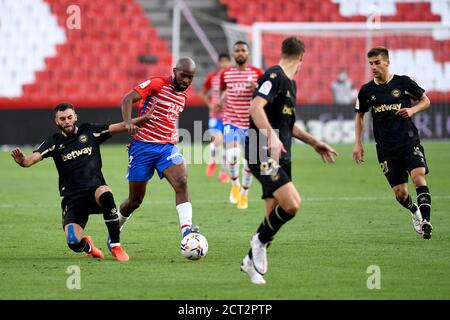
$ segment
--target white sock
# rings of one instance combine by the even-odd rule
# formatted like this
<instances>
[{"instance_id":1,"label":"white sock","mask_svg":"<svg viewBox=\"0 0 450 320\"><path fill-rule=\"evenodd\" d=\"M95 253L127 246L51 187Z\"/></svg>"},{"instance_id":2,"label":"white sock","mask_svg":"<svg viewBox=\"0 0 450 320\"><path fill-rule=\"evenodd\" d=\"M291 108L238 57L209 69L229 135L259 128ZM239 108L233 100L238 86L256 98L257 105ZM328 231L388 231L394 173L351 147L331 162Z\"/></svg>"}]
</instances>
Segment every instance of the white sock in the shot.
<instances>
[{"instance_id":1,"label":"white sock","mask_svg":"<svg viewBox=\"0 0 450 320\"><path fill-rule=\"evenodd\" d=\"M179 217L179 218L180 227L182 235L184 233L186 229L191 228L192 222L192 205L190 202L186 202L178 205L176 207Z\"/></svg>"},{"instance_id":2,"label":"white sock","mask_svg":"<svg viewBox=\"0 0 450 320\"><path fill-rule=\"evenodd\" d=\"M239 177L239 162L240 148L228 148L226 151L226 157L229 170L230 176L232 178L233 186L237 184L234 183L236 179L239 186L239 182L237 178Z\"/></svg>"},{"instance_id":3,"label":"white sock","mask_svg":"<svg viewBox=\"0 0 450 320\"><path fill-rule=\"evenodd\" d=\"M121 214L119 208L117 212L118 213L119 219L120 232L121 231L122 231L124 225L131 216L131 215L127 217L126 217Z\"/></svg>"},{"instance_id":4,"label":"white sock","mask_svg":"<svg viewBox=\"0 0 450 320\"><path fill-rule=\"evenodd\" d=\"M215 163L216 161L215 162L216 151L216 147L214 142L210 142L209 146L210 150L210 164L211 162Z\"/></svg>"},{"instance_id":5,"label":"white sock","mask_svg":"<svg viewBox=\"0 0 450 320\"><path fill-rule=\"evenodd\" d=\"M226 153L224 148L220 148L221 162L221 171L227 171L227 170Z\"/></svg>"},{"instance_id":6,"label":"white sock","mask_svg":"<svg viewBox=\"0 0 450 320\"><path fill-rule=\"evenodd\" d=\"M243 169L242 182L241 194L246 195L248 195L248 190L250 187L252 180L253 175L252 174L248 165L247 160L245 160Z\"/></svg>"},{"instance_id":7,"label":"white sock","mask_svg":"<svg viewBox=\"0 0 450 320\"><path fill-rule=\"evenodd\" d=\"M120 243L110 243L110 247L113 248L117 246L120 246Z\"/></svg>"}]
</instances>

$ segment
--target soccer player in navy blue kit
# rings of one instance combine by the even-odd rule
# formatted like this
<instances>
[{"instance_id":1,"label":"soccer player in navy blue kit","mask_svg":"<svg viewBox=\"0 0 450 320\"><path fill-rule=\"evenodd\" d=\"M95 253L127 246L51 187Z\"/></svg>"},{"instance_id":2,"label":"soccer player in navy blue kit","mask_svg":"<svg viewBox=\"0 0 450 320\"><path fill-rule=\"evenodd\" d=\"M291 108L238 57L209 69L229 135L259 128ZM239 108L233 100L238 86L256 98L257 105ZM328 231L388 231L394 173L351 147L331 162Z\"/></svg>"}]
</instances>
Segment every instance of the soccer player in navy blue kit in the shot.
<instances>
[{"instance_id":1,"label":"soccer player in navy blue kit","mask_svg":"<svg viewBox=\"0 0 450 320\"><path fill-rule=\"evenodd\" d=\"M11 154L15 162L24 167L29 167L48 157L52 157L59 175L59 188L60 194L63 198L61 203L62 215L62 224L69 248L75 252L85 252L88 256L103 259L104 255L100 249L96 248L90 236L85 236L84 231L89 215L93 213L103 213L105 223L111 238L111 253L119 261L128 261L129 257L120 245L120 230L118 214L111 188L106 183L101 171L102 163L100 152L100 145L114 134L127 131L125 123L105 124L96 124L86 123L76 126L77 118L74 106L69 103L61 103L55 107L55 122L61 131L47 138L32 154L26 155L18 148L13 149ZM150 113L132 120L136 126L152 118Z\"/></svg>"},{"instance_id":2,"label":"soccer player in navy blue kit","mask_svg":"<svg viewBox=\"0 0 450 320\"><path fill-rule=\"evenodd\" d=\"M251 240L251 249L241 262L241 270L249 276L251 282L255 284L265 284L264 274L268 271L267 252L267 247L284 224L293 218L300 209L301 197L292 181L291 158L291 152L292 138L294 137L313 147L325 162L334 162L337 152L327 144L319 140L304 130L296 124L296 84L293 79L303 62L303 57L305 50L303 42L293 36L283 40L281 58L279 64L268 69L258 81L258 86L253 95L250 108L250 127L245 146L245 157L248 162L251 172L260 183L262 187L262 197L265 202L265 217L257 229Z\"/></svg>"},{"instance_id":3,"label":"soccer player in navy blue kit","mask_svg":"<svg viewBox=\"0 0 450 320\"><path fill-rule=\"evenodd\" d=\"M381 168L389 183L398 202L411 212L412 222L415 231L426 239L430 239L432 234L431 215L431 194L424 176L429 172L423 148L420 141L418 131L411 118L414 114L426 110L430 105L430 101L425 92L417 83L407 76L391 74L389 70L389 54L388 49L381 47L375 47L370 50L367 55L371 70L374 79L362 86L359 92L357 104L355 108L356 113L355 120L355 146L353 152L353 159L359 164L363 162L364 151L362 141L362 132L364 124L364 114L370 110L373 120L373 125L377 154ZM417 191L417 204L413 202L407 188L408 174L411 178ZM418 101L413 107L411 101Z\"/></svg>"}]
</instances>

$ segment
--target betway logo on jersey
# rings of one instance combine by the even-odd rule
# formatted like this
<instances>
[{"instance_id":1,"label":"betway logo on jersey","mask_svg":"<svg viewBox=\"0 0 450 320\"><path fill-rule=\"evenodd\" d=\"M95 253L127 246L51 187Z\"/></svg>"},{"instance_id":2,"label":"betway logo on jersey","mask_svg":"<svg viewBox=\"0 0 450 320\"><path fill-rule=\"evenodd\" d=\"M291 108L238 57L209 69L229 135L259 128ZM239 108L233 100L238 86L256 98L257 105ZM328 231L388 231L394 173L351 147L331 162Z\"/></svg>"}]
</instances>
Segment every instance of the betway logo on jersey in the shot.
<instances>
[{"instance_id":1,"label":"betway logo on jersey","mask_svg":"<svg viewBox=\"0 0 450 320\"><path fill-rule=\"evenodd\" d=\"M92 151L92 147L87 147L77 150L75 150L65 155L64 154L60 155L62 156L62 159L65 163L65 161L73 159L84 154L91 155Z\"/></svg>"},{"instance_id":2,"label":"betway logo on jersey","mask_svg":"<svg viewBox=\"0 0 450 320\"><path fill-rule=\"evenodd\" d=\"M388 104L383 104L379 106L375 106L374 105L373 110L375 113L388 111L395 110L399 110L401 107L401 103L397 104L392 104L386 105Z\"/></svg>"}]
</instances>

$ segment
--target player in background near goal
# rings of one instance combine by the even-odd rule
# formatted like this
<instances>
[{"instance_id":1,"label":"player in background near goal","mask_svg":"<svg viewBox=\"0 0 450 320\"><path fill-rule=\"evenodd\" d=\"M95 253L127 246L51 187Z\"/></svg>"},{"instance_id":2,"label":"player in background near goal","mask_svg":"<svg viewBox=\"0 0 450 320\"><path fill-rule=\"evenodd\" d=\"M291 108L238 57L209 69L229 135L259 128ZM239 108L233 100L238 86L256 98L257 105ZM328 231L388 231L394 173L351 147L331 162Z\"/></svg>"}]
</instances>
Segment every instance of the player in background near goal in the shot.
<instances>
[{"instance_id":1,"label":"player in background near goal","mask_svg":"<svg viewBox=\"0 0 450 320\"><path fill-rule=\"evenodd\" d=\"M244 147L246 137L249 126L249 111L251 98L256 86L256 82L262 76L263 71L257 67L246 65L249 58L249 48L247 43L243 41L237 41L233 47L233 55L236 65L224 70L221 74L220 82L221 90L225 92L224 102L225 106L224 117L224 140L226 148L226 158L229 169L232 185L229 197L229 201L234 204L237 204L237 208L245 210L248 206L248 193L252 180L252 176L245 160L243 170L242 185L239 180L239 168L241 157L241 146Z\"/></svg>"},{"instance_id":2,"label":"player in background near goal","mask_svg":"<svg viewBox=\"0 0 450 320\"><path fill-rule=\"evenodd\" d=\"M364 123L364 114L370 110L373 120L373 126L378 160L398 202L411 212L412 222L415 231L426 239L430 239L432 234L431 215L431 195L424 176L429 172L423 148L420 142L418 131L411 118L414 114L426 110L430 105L430 101L421 87L408 76L391 74L389 70L389 54L388 49L381 47L375 47L370 50L367 55L371 70L374 79L362 86L359 92L357 104L355 108L356 113L355 120L355 144L353 152L353 159L359 164L363 162L364 151L362 140L362 134ZM408 175L410 175L417 192L417 204L413 202L407 187ZM411 100L415 100L418 104L412 105Z\"/></svg>"},{"instance_id":3,"label":"player in background near goal","mask_svg":"<svg viewBox=\"0 0 450 320\"><path fill-rule=\"evenodd\" d=\"M217 158L221 159L221 166L218 178L221 182L228 183L230 180L227 173L226 158L223 141L223 111L224 107L221 103L220 94L220 74L224 69L229 67L231 63L231 57L226 53L219 54L218 63L219 68L210 72L207 76L203 86L203 91L201 92L201 96L209 110L209 116L208 125L211 135L211 143L209 144L210 152L210 159L206 169L206 175L209 177L213 176L216 168L216 160Z\"/></svg>"},{"instance_id":4,"label":"player in background near goal","mask_svg":"<svg viewBox=\"0 0 450 320\"><path fill-rule=\"evenodd\" d=\"M103 259L104 255L100 249L96 248L90 236L84 236L84 230L90 214L95 213L103 213L105 223L111 238L112 255L119 261L128 261L129 257L120 245L120 234L118 214L111 188L106 183L101 170L102 164L100 149L100 145L114 134L127 131L124 123L118 123L109 125L85 123L76 127L77 117L74 106L69 103L61 103L55 107L55 122L61 132L54 134L48 138L30 155L26 155L17 147L12 152L12 156L16 163L23 167L29 167L48 157L52 157L59 175L59 188L60 194L63 198L61 203L62 215L62 225L65 232L68 246L75 252L84 252L93 257ZM134 125L138 125L150 119L150 114L133 120Z\"/></svg>"},{"instance_id":5,"label":"player in background near goal","mask_svg":"<svg viewBox=\"0 0 450 320\"><path fill-rule=\"evenodd\" d=\"M289 37L282 42L281 58L279 64L268 69L258 82L258 86L251 102L250 113L251 117L249 133L246 142L245 155L252 173L262 186L262 197L265 202L265 216L251 240L251 249L241 262L241 270L248 274L252 283L257 284L265 284L263 276L267 271L268 267L267 258L267 247L284 224L293 218L300 209L301 199L299 193L292 182L291 165L291 150L292 138L294 137L313 147L325 162L334 162L337 152L327 144L317 139L296 124L296 84L293 79L302 65L305 48L303 42L294 37Z\"/></svg>"}]
</instances>

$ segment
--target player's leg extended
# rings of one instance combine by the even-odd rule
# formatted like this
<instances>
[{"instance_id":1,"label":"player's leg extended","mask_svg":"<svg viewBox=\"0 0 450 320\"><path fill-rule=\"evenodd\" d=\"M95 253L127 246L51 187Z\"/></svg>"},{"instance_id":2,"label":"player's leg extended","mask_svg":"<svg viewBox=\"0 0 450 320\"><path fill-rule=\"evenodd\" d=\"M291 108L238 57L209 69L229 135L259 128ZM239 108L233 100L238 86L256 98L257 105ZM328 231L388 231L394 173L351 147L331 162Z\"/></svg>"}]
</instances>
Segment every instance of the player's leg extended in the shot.
<instances>
[{"instance_id":1,"label":"player's leg extended","mask_svg":"<svg viewBox=\"0 0 450 320\"><path fill-rule=\"evenodd\" d=\"M105 224L106 224L108 231L109 238L108 239L108 247L114 256L120 261L128 261L129 258L125 251L121 248L120 243L120 228L118 212L114 199L111 188L106 185L102 185L97 188L95 192L95 198L96 202L102 209Z\"/></svg>"},{"instance_id":2,"label":"player's leg extended","mask_svg":"<svg viewBox=\"0 0 450 320\"><path fill-rule=\"evenodd\" d=\"M384 157L378 153L378 159L382 170L395 195L396 199L402 206L410 211L411 215L411 222L416 233L420 234L422 233L421 229L422 219L418 206L413 203L407 188L408 176L403 159L403 152L398 153L400 154L394 156Z\"/></svg>"},{"instance_id":3,"label":"player's leg extended","mask_svg":"<svg viewBox=\"0 0 450 320\"><path fill-rule=\"evenodd\" d=\"M134 211L140 206L145 196L146 192L147 181L129 181L129 194L128 198L124 200L120 206L120 209L118 213L120 229L121 231L125 223L129 218Z\"/></svg>"},{"instance_id":4,"label":"player's leg extended","mask_svg":"<svg viewBox=\"0 0 450 320\"><path fill-rule=\"evenodd\" d=\"M426 173L426 168L422 167L413 169L410 173L411 177L415 186L417 194L417 203L421 213L423 220L422 230L424 239L430 239L431 235L432 227L430 223L431 219L431 194L427 185L425 177Z\"/></svg>"},{"instance_id":5,"label":"player's leg extended","mask_svg":"<svg viewBox=\"0 0 450 320\"><path fill-rule=\"evenodd\" d=\"M268 268L266 248L273 239L275 235L281 228L284 224L293 218L300 208L301 198L292 182L289 182L277 189L273 194L274 200L266 200L266 216L258 228L257 232L253 237L251 242L252 250L251 257L256 270L261 274L265 274Z\"/></svg>"},{"instance_id":6,"label":"player's leg extended","mask_svg":"<svg viewBox=\"0 0 450 320\"><path fill-rule=\"evenodd\" d=\"M104 257L102 251L95 247L90 236L84 236L84 229L79 225L75 223L69 223L64 226L68 247L75 252L79 253L80 252L84 252L94 257L102 259Z\"/></svg>"},{"instance_id":7,"label":"player's leg extended","mask_svg":"<svg viewBox=\"0 0 450 320\"><path fill-rule=\"evenodd\" d=\"M241 209L245 209L248 208L248 196L249 188L250 188L253 176L247 162L248 161L244 159L244 163L242 175L242 181L240 193L239 198L237 205L237 208Z\"/></svg>"},{"instance_id":8,"label":"player's leg extended","mask_svg":"<svg viewBox=\"0 0 450 320\"><path fill-rule=\"evenodd\" d=\"M411 197L408 191L406 183L402 183L391 187L395 195L396 199L404 208L408 209L411 213L412 224L414 229L418 234L422 234L422 218L421 213L418 206L413 202Z\"/></svg>"},{"instance_id":9,"label":"player's leg extended","mask_svg":"<svg viewBox=\"0 0 450 320\"><path fill-rule=\"evenodd\" d=\"M226 160L232 185L229 198L229 201L234 204L237 204L239 198L239 194L241 186L240 187L239 177L240 153L241 151L239 145L236 141L232 141L226 144Z\"/></svg>"},{"instance_id":10,"label":"player's leg extended","mask_svg":"<svg viewBox=\"0 0 450 320\"><path fill-rule=\"evenodd\" d=\"M254 265L253 260L252 248L253 246L253 238L251 244L252 246L249 251L247 255L246 255L241 263L241 271L246 272L249 277L251 282L255 284L265 284L266 282L262 274L257 271ZM266 216L268 216L271 211L276 207L277 203L276 199L272 198L265 198ZM258 234L261 230L263 228L265 219L264 219L257 229L256 234ZM267 245L261 245L262 250L266 250L270 244L269 242ZM266 264L267 266L267 261Z\"/></svg>"},{"instance_id":11,"label":"player's leg extended","mask_svg":"<svg viewBox=\"0 0 450 320\"><path fill-rule=\"evenodd\" d=\"M167 168L163 172L164 176L169 182L173 188L175 192L176 204L176 208L178 213L181 232L183 236L187 234L190 230L192 225L192 205L189 198L187 182L187 173L186 166L183 162L179 164L173 165Z\"/></svg>"},{"instance_id":12,"label":"player's leg extended","mask_svg":"<svg viewBox=\"0 0 450 320\"><path fill-rule=\"evenodd\" d=\"M129 156L128 171L126 176L129 182L129 197L121 203L118 215L119 215L119 223L122 229L124 224L131 215L141 204L145 196L147 182L152 178L157 160L159 159L160 153L161 145L154 144L133 140L128 150Z\"/></svg>"},{"instance_id":13,"label":"player's leg extended","mask_svg":"<svg viewBox=\"0 0 450 320\"><path fill-rule=\"evenodd\" d=\"M208 164L206 170L206 176L211 177L214 175L216 166L216 153L218 149L217 146L217 134L216 130L212 129L210 125L211 138L211 143L210 141L209 146L210 154ZM210 123L211 121L213 119L210 119Z\"/></svg>"},{"instance_id":14,"label":"player's leg extended","mask_svg":"<svg viewBox=\"0 0 450 320\"><path fill-rule=\"evenodd\" d=\"M97 188L95 192L95 198L96 202L102 209L105 224L106 224L111 241L111 247L115 246L120 245L120 232L119 219L116 206L112 192L111 188L106 185L102 185Z\"/></svg>"},{"instance_id":15,"label":"player's leg extended","mask_svg":"<svg viewBox=\"0 0 450 320\"><path fill-rule=\"evenodd\" d=\"M228 178L226 159L226 155L224 143L223 136L221 131L219 131L214 135L214 139L216 150L216 154L218 159L220 159L220 171L218 177L219 180L224 183L228 183L230 180L229 176Z\"/></svg>"},{"instance_id":16,"label":"player's leg extended","mask_svg":"<svg viewBox=\"0 0 450 320\"><path fill-rule=\"evenodd\" d=\"M275 208L278 204L277 200L274 198L266 198L264 199L265 203L265 207L266 211L265 217L258 227L256 231L256 235L257 234L261 231L265 224L266 219L268 218L270 214ZM251 259L253 258L252 253L252 249L250 249L248 253L249 258ZM270 241L267 245L267 248L270 244Z\"/></svg>"}]
</instances>

